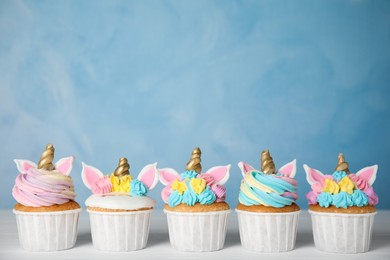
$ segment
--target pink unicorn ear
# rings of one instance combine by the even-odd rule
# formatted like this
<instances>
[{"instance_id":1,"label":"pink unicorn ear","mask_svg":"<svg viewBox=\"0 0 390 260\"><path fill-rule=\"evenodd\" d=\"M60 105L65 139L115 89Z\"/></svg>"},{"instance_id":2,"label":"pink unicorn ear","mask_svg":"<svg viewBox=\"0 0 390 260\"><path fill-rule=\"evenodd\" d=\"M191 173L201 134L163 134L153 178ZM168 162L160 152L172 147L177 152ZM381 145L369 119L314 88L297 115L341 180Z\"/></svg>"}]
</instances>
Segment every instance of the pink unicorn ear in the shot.
<instances>
[{"instance_id":1,"label":"pink unicorn ear","mask_svg":"<svg viewBox=\"0 0 390 260\"><path fill-rule=\"evenodd\" d=\"M279 169L278 172L285 176L292 178L294 178L296 174L296 159L294 159L294 160L286 164Z\"/></svg>"},{"instance_id":2,"label":"pink unicorn ear","mask_svg":"<svg viewBox=\"0 0 390 260\"><path fill-rule=\"evenodd\" d=\"M229 173L231 167L230 163L229 165L223 166L218 166L210 168L204 175L208 175L212 176L216 184L222 185L226 183L230 176Z\"/></svg>"},{"instance_id":3,"label":"pink unicorn ear","mask_svg":"<svg viewBox=\"0 0 390 260\"><path fill-rule=\"evenodd\" d=\"M255 170L253 169L255 168L250 165L245 163L245 162L242 161L238 163L238 166L241 170L242 175L245 176L245 175L248 171Z\"/></svg>"},{"instance_id":4,"label":"pink unicorn ear","mask_svg":"<svg viewBox=\"0 0 390 260\"><path fill-rule=\"evenodd\" d=\"M138 176L138 180L144 183L148 188L150 190L154 188L158 182L158 172L156 167L157 163L153 163L155 164L150 164L145 166L141 171Z\"/></svg>"},{"instance_id":5,"label":"pink unicorn ear","mask_svg":"<svg viewBox=\"0 0 390 260\"><path fill-rule=\"evenodd\" d=\"M91 189L91 185L95 183L98 179L104 176L104 175L101 171L94 167L88 165L82 162L82 171L81 176L82 174L82 179L84 183L87 188Z\"/></svg>"},{"instance_id":6,"label":"pink unicorn ear","mask_svg":"<svg viewBox=\"0 0 390 260\"><path fill-rule=\"evenodd\" d=\"M376 178L376 174L378 169L378 165L374 165L372 166L366 167L360 170L356 173L356 176L358 176L362 179L366 181L371 187L374 182L375 182Z\"/></svg>"},{"instance_id":7,"label":"pink unicorn ear","mask_svg":"<svg viewBox=\"0 0 390 260\"><path fill-rule=\"evenodd\" d=\"M321 184L325 182L326 177L319 171L315 169L310 168L308 165L304 164L303 166L306 173L306 178L309 184L312 185L316 183L320 183Z\"/></svg>"},{"instance_id":8,"label":"pink unicorn ear","mask_svg":"<svg viewBox=\"0 0 390 260\"><path fill-rule=\"evenodd\" d=\"M162 169L158 169L159 177L160 182L165 186L169 185L169 184L174 182L176 179L181 180L181 178L180 176L174 169L170 168L166 168Z\"/></svg>"},{"instance_id":9,"label":"pink unicorn ear","mask_svg":"<svg viewBox=\"0 0 390 260\"><path fill-rule=\"evenodd\" d=\"M59 171L64 175L68 176L70 173L72 169L74 158L73 156L69 156L71 157L66 157L61 159L56 162L55 167L58 171Z\"/></svg>"},{"instance_id":10,"label":"pink unicorn ear","mask_svg":"<svg viewBox=\"0 0 390 260\"><path fill-rule=\"evenodd\" d=\"M27 171L31 168L37 168L37 165L33 162L28 160L18 159L14 159L14 161L16 164L17 168L20 173L27 173Z\"/></svg>"}]
</instances>

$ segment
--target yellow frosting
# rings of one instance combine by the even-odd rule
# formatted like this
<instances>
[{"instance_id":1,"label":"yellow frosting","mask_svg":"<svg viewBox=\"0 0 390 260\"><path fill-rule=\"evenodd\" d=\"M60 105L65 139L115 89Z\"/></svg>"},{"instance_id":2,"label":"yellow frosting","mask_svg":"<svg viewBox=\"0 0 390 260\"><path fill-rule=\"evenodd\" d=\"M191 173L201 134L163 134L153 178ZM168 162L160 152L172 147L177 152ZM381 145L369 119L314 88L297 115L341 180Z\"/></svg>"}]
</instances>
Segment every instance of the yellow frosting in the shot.
<instances>
[{"instance_id":1,"label":"yellow frosting","mask_svg":"<svg viewBox=\"0 0 390 260\"><path fill-rule=\"evenodd\" d=\"M175 190L181 195L186 191L187 187L185 183L186 182L181 182L176 179L172 185L172 190Z\"/></svg>"},{"instance_id":2,"label":"yellow frosting","mask_svg":"<svg viewBox=\"0 0 390 260\"><path fill-rule=\"evenodd\" d=\"M115 176L116 175L111 175L110 178L110 180L112 184L112 192L122 192L129 193L130 191L130 183L132 180L132 179L131 175L123 175L119 177Z\"/></svg>"},{"instance_id":3,"label":"yellow frosting","mask_svg":"<svg viewBox=\"0 0 390 260\"><path fill-rule=\"evenodd\" d=\"M190 183L192 187L192 188L196 194L199 194L203 192L206 186L206 181L202 178L194 178L192 179L191 179Z\"/></svg>"},{"instance_id":4,"label":"yellow frosting","mask_svg":"<svg viewBox=\"0 0 390 260\"><path fill-rule=\"evenodd\" d=\"M351 179L347 176L343 178L338 184L340 186L340 190L345 192L349 194L352 194L355 186Z\"/></svg>"},{"instance_id":5,"label":"yellow frosting","mask_svg":"<svg viewBox=\"0 0 390 260\"><path fill-rule=\"evenodd\" d=\"M242 192L251 199L265 206L267 206L269 205L265 203L256 196L253 194L252 193L247 186L244 181L241 182L240 191Z\"/></svg>"},{"instance_id":6,"label":"yellow frosting","mask_svg":"<svg viewBox=\"0 0 390 260\"><path fill-rule=\"evenodd\" d=\"M336 194L339 193L339 185L334 181L329 179L325 179L325 183L326 185L323 189L322 191L324 192L328 192L332 194Z\"/></svg>"},{"instance_id":7,"label":"yellow frosting","mask_svg":"<svg viewBox=\"0 0 390 260\"><path fill-rule=\"evenodd\" d=\"M249 172L245 175L244 180L252 187L254 187L263 191L267 193L275 193L276 191L269 187L262 184L258 181L256 181L256 180L251 173L252 172ZM247 193L246 195L248 195Z\"/></svg>"}]
</instances>

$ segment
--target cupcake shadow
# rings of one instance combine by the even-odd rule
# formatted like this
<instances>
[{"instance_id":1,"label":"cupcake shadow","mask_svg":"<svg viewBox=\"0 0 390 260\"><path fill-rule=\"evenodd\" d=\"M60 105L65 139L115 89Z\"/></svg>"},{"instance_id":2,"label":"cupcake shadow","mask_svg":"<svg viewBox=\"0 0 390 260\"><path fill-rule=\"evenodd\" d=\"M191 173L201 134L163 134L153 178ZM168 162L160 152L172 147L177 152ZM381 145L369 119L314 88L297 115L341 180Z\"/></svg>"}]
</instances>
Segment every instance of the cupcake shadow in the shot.
<instances>
[{"instance_id":1,"label":"cupcake shadow","mask_svg":"<svg viewBox=\"0 0 390 260\"><path fill-rule=\"evenodd\" d=\"M84 232L80 232L77 237L77 241L76 242L75 247L81 246L89 244L92 244L92 240L91 233L86 231Z\"/></svg>"},{"instance_id":2,"label":"cupcake shadow","mask_svg":"<svg viewBox=\"0 0 390 260\"><path fill-rule=\"evenodd\" d=\"M239 232L231 231L227 231L226 237L225 240L224 248L226 248L233 247L237 245L241 245L240 237Z\"/></svg>"},{"instance_id":3,"label":"cupcake shadow","mask_svg":"<svg viewBox=\"0 0 390 260\"><path fill-rule=\"evenodd\" d=\"M153 232L149 233L148 241L147 243L147 247L151 247L156 246L160 244L165 244L165 243L169 244L169 237L167 233L161 232Z\"/></svg>"}]
</instances>

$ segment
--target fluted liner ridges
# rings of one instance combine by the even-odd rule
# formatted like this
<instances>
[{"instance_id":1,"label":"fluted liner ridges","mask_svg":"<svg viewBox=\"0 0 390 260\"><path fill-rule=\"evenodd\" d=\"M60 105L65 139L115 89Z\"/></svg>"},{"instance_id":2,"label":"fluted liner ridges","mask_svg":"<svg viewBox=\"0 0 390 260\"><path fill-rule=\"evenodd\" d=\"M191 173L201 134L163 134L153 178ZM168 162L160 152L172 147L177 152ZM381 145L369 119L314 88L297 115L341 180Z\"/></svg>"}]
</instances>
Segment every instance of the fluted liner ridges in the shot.
<instances>
[{"instance_id":1,"label":"fluted liner ridges","mask_svg":"<svg viewBox=\"0 0 390 260\"><path fill-rule=\"evenodd\" d=\"M19 239L22 248L31 251L56 251L68 249L74 247L77 237L77 232L80 209L73 210L70 210L58 212L23 212L15 210L13 211L16 216Z\"/></svg>"},{"instance_id":2,"label":"fluted liner ridges","mask_svg":"<svg viewBox=\"0 0 390 260\"><path fill-rule=\"evenodd\" d=\"M375 213L357 214L324 213L318 212L308 211L311 215L313 231L314 241L316 248L323 251L339 253L362 253L368 251L371 243L372 231Z\"/></svg>"},{"instance_id":3,"label":"fluted liner ridges","mask_svg":"<svg viewBox=\"0 0 390 260\"><path fill-rule=\"evenodd\" d=\"M223 248L225 240L227 219L230 210L211 212L194 212L188 213L163 211L167 214L169 233L169 237L172 247L178 250L182 251L203 252L207 252L219 250Z\"/></svg>"},{"instance_id":4,"label":"fluted liner ridges","mask_svg":"<svg viewBox=\"0 0 390 260\"><path fill-rule=\"evenodd\" d=\"M90 218L91 232L93 245L97 250L112 251L132 251L145 248L147 243L149 233L150 221L150 217L153 210L143 210L131 212L97 212L88 210Z\"/></svg>"},{"instance_id":5,"label":"fluted liner ridges","mask_svg":"<svg viewBox=\"0 0 390 260\"><path fill-rule=\"evenodd\" d=\"M259 213L236 210L238 215L240 238L243 248L253 251L268 253L291 251L295 246L298 222L300 211L285 213Z\"/></svg>"}]
</instances>

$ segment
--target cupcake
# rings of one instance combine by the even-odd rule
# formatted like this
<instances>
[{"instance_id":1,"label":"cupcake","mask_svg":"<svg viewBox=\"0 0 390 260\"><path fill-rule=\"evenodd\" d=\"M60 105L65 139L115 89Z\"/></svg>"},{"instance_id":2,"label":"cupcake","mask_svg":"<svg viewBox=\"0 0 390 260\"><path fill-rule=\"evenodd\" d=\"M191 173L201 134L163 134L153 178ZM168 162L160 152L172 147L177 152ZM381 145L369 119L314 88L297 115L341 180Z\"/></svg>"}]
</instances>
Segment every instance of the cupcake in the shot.
<instances>
[{"instance_id":1,"label":"cupcake","mask_svg":"<svg viewBox=\"0 0 390 260\"><path fill-rule=\"evenodd\" d=\"M32 161L16 159L14 160L20 173L17 177L12 192L13 196L17 202L13 210L16 216L19 239L22 248L32 251L57 251L72 248L75 244L77 235L77 231L80 208L79 204L73 200L76 198L73 181L69 175L74 160L73 156L60 159L57 163L53 164L54 152L54 147L50 143L46 148L41 157L38 166Z\"/></svg>"},{"instance_id":2,"label":"cupcake","mask_svg":"<svg viewBox=\"0 0 390 260\"><path fill-rule=\"evenodd\" d=\"M316 248L323 251L339 253L360 253L368 251L370 245L373 223L376 212L375 206L378 202L378 198L373 189L372 185L376 179L377 165L370 166L362 169L355 174L349 172L348 165L343 154L339 154L337 167L331 175L324 175L320 171L313 169L306 165L303 166L306 172L307 178L312 190L306 196L309 203L309 212L311 215L313 230L314 241Z\"/></svg>"},{"instance_id":3,"label":"cupcake","mask_svg":"<svg viewBox=\"0 0 390 260\"><path fill-rule=\"evenodd\" d=\"M296 171L296 159L285 165L276 172L274 162L268 150L262 152L261 157L261 171L255 169L251 166L241 161L238 165L242 172L243 178L240 188L239 197L239 203L236 209L238 216L240 237L242 246L246 249L259 252L282 252L292 250L295 244L298 220L300 209L296 203L297 197L297 182L294 178Z\"/></svg>"},{"instance_id":4,"label":"cupcake","mask_svg":"<svg viewBox=\"0 0 390 260\"><path fill-rule=\"evenodd\" d=\"M139 174L137 179L133 179L129 171L130 167L127 158L120 158L118 165L114 172L106 177L99 169L82 163L82 179L87 188L91 190L93 194L85 202L89 213L93 245L96 249L108 251L132 251L142 249L146 247L149 233L150 219L151 214L156 203L152 198L146 196L148 191L154 188L158 181L158 173L156 167L156 163L145 166Z\"/></svg>"},{"instance_id":5,"label":"cupcake","mask_svg":"<svg viewBox=\"0 0 390 260\"><path fill-rule=\"evenodd\" d=\"M173 248L182 251L208 252L222 249L225 241L227 216L230 211L229 205L225 202L226 192L226 188L223 186L229 178L230 165L214 167L202 174L201 159L201 152L199 148L195 148L184 172L180 174L171 168L159 169L160 179L161 183L166 186L162 191L162 198L165 203L164 211L167 215L170 241Z\"/></svg>"}]
</instances>

